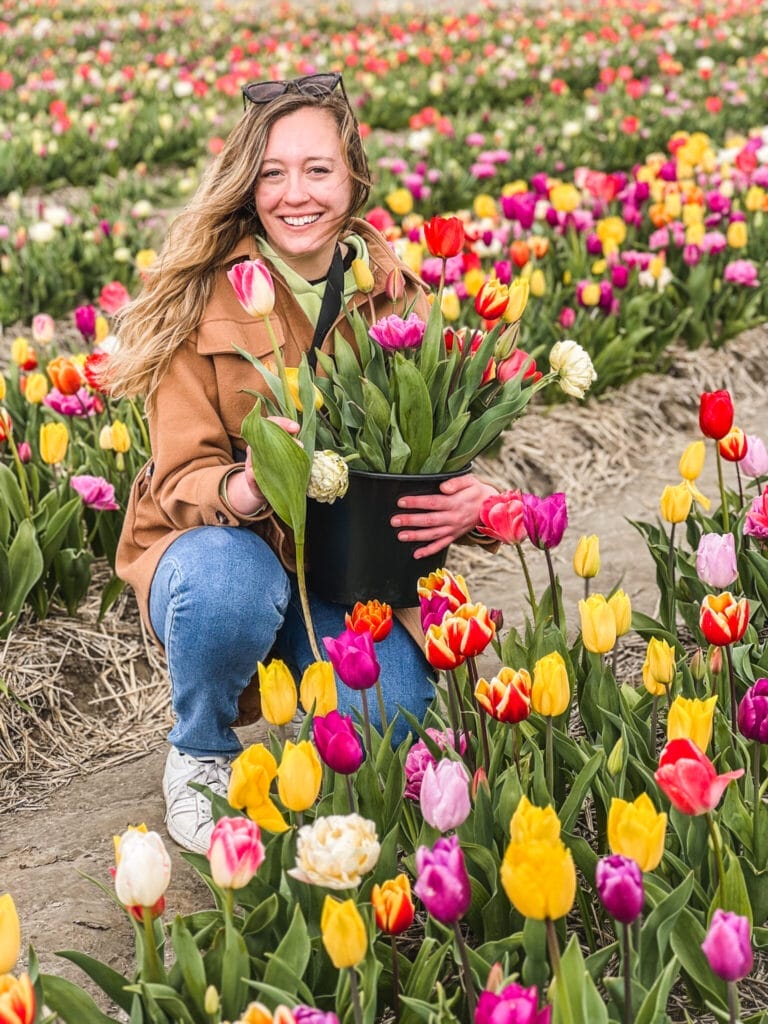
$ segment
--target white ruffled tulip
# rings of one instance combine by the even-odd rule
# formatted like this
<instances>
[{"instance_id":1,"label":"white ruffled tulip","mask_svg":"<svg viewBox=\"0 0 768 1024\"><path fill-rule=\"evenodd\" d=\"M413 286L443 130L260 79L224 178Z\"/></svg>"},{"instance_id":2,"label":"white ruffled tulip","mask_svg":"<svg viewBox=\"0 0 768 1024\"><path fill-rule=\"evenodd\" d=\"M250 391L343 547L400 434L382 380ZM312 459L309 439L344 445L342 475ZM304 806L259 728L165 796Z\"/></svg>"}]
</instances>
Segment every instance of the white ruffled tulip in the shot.
<instances>
[{"instance_id":1,"label":"white ruffled tulip","mask_svg":"<svg viewBox=\"0 0 768 1024\"><path fill-rule=\"evenodd\" d=\"M311 474L307 490L307 495L317 501L327 503L332 503L346 494L348 487L348 466L342 457L335 452L329 450L315 451L311 468Z\"/></svg>"},{"instance_id":2,"label":"white ruffled tulip","mask_svg":"<svg viewBox=\"0 0 768 1024\"><path fill-rule=\"evenodd\" d=\"M550 352L549 359L551 370L559 375L559 383L562 390L567 394L577 398L583 398L586 393L597 378L590 356L582 346L572 339L566 339L555 344Z\"/></svg>"},{"instance_id":3,"label":"white ruffled tulip","mask_svg":"<svg viewBox=\"0 0 768 1024\"><path fill-rule=\"evenodd\" d=\"M333 815L319 818L312 824L299 829L297 843L296 866L287 873L305 883L336 890L356 888L360 883L362 876L374 868L379 858L380 848L374 822L355 814L343 815Z\"/></svg>"}]
</instances>

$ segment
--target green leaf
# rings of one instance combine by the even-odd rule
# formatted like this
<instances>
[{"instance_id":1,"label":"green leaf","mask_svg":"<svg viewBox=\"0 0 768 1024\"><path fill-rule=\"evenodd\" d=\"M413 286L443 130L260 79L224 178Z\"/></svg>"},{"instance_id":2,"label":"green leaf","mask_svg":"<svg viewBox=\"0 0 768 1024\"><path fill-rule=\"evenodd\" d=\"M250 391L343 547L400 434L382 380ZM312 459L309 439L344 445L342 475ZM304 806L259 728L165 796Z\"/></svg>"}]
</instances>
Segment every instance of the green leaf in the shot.
<instances>
[{"instance_id":1,"label":"green leaf","mask_svg":"<svg viewBox=\"0 0 768 1024\"><path fill-rule=\"evenodd\" d=\"M56 1012L65 1024L113 1024L112 1020L99 1010L94 1001L87 993L70 981L53 975L40 975L46 1004L52 1010Z\"/></svg>"},{"instance_id":2,"label":"green leaf","mask_svg":"<svg viewBox=\"0 0 768 1024\"><path fill-rule=\"evenodd\" d=\"M118 598L125 588L125 581L116 575L112 575L109 581L104 587L102 591L98 619L100 623L108 611Z\"/></svg>"},{"instance_id":3,"label":"green leaf","mask_svg":"<svg viewBox=\"0 0 768 1024\"><path fill-rule=\"evenodd\" d=\"M297 982L301 981L311 955L311 947L306 924L298 903L294 908L293 916L289 928L275 951L269 957L263 979L265 983L291 991L295 991Z\"/></svg>"},{"instance_id":4,"label":"green leaf","mask_svg":"<svg viewBox=\"0 0 768 1024\"><path fill-rule=\"evenodd\" d=\"M397 352L394 359L394 371L397 395L398 425L404 441L410 449L410 455L405 466L405 472L412 473L420 472L422 466L430 452L432 441L432 410L430 394L422 374L413 361Z\"/></svg>"},{"instance_id":5,"label":"green leaf","mask_svg":"<svg viewBox=\"0 0 768 1024\"><path fill-rule=\"evenodd\" d=\"M82 952L70 950L58 951L56 955L66 959L74 963L84 971L109 997L113 1002L126 1012L130 1012L133 996L124 988L131 983L128 979L104 963Z\"/></svg>"},{"instance_id":6,"label":"green leaf","mask_svg":"<svg viewBox=\"0 0 768 1024\"><path fill-rule=\"evenodd\" d=\"M7 636L24 604L26 597L43 572L43 558L39 547L34 525L28 520L22 520L8 553L9 588L6 594L0 596L3 602L2 615L0 622L0 637Z\"/></svg>"},{"instance_id":7,"label":"green leaf","mask_svg":"<svg viewBox=\"0 0 768 1024\"><path fill-rule=\"evenodd\" d=\"M43 556L44 572L50 567L56 552L61 545L70 523L82 507L82 499L78 496L61 506L54 512L41 535L41 551Z\"/></svg>"},{"instance_id":8,"label":"green leaf","mask_svg":"<svg viewBox=\"0 0 768 1024\"><path fill-rule=\"evenodd\" d=\"M21 523L26 517L26 510L21 489L15 474L6 464L0 462L0 499L8 508L12 517L17 523Z\"/></svg>"},{"instance_id":9,"label":"green leaf","mask_svg":"<svg viewBox=\"0 0 768 1024\"><path fill-rule=\"evenodd\" d=\"M655 983L636 1012L633 1024L653 1024L668 1019L665 1012L667 1005L669 994L679 972L680 967L678 959L673 956L659 974Z\"/></svg>"},{"instance_id":10,"label":"green leaf","mask_svg":"<svg viewBox=\"0 0 768 1024\"><path fill-rule=\"evenodd\" d=\"M204 1001L207 985L205 969L201 954L192 935L181 916L177 915L171 926L171 938L177 961L187 991L195 1009L201 1012L194 1015L199 1017L204 1009Z\"/></svg>"},{"instance_id":11,"label":"green leaf","mask_svg":"<svg viewBox=\"0 0 768 1024\"><path fill-rule=\"evenodd\" d=\"M607 1024L609 1019L605 1003L587 969L575 934L571 938L561 959L560 972L555 985L554 1009L553 1020L554 1024Z\"/></svg>"}]
</instances>

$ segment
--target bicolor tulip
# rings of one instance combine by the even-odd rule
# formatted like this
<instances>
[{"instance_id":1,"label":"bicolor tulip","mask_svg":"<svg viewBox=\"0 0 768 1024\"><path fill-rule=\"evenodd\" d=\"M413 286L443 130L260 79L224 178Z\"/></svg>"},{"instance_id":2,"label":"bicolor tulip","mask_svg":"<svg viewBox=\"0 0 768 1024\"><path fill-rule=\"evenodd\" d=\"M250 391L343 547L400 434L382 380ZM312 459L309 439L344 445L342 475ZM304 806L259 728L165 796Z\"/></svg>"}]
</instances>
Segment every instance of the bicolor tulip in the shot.
<instances>
[{"instance_id":1,"label":"bicolor tulip","mask_svg":"<svg viewBox=\"0 0 768 1024\"><path fill-rule=\"evenodd\" d=\"M261 828L277 833L285 831L288 827L280 812L270 796L270 787L277 774L277 761L263 743L248 746L233 762L227 797L231 806L238 809L244 808L249 818L257 822Z\"/></svg>"},{"instance_id":2,"label":"bicolor tulip","mask_svg":"<svg viewBox=\"0 0 768 1024\"><path fill-rule=\"evenodd\" d=\"M526 669L515 670L504 666L495 677L488 681L483 677L478 680L474 693L479 705L494 719L512 724L522 721L529 716L531 708L531 695L532 683L530 675Z\"/></svg>"},{"instance_id":3,"label":"bicolor tulip","mask_svg":"<svg viewBox=\"0 0 768 1024\"><path fill-rule=\"evenodd\" d=\"M616 642L616 620L614 614L603 594L594 594L589 597L578 602L581 624L582 639L584 647L592 653L604 654L612 650Z\"/></svg>"},{"instance_id":4,"label":"bicolor tulip","mask_svg":"<svg viewBox=\"0 0 768 1024\"><path fill-rule=\"evenodd\" d=\"M745 738L764 744L768 742L768 678L760 678L747 690L739 705L737 718L739 730Z\"/></svg>"},{"instance_id":5,"label":"bicolor tulip","mask_svg":"<svg viewBox=\"0 0 768 1024\"><path fill-rule=\"evenodd\" d=\"M441 832L447 832L458 828L467 818L471 809L469 789L469 775L462 761L444 758L435 765L431 764L427 765L422 782L420 794L420 803L422 815L429 825Z\"/></svg>"},{"instance_id":6,"label":"bicolor tulip","mask_svg":"<svg viewBox=\"0 0 768 1024\"><path fill-rule=\"evenodd\" d=\"M268 317L274 308L275 294L273 279L265 263L260 260L247 260L235 264L227 273L227 277L241 306L252 317Z\"/></svg>"},{"instance_id":7,"label":"bicolor tulip","mask_svg":"<svg viewBox=\"0 0 768 1024\"><path fill-rule=\"evenodd\" d=\"M21 938L20 922L13 898L9 892L0 897L0 976L8 973L14 968L20 952Z\"/></svg>"},{"instance_id":8,"label":"bicolor tulip","mask_svg":"<svg viewBox=\"0 0 768 1024\"><path fill-rule=\"evenodd\" d=\"M518 803L517 807L511 818L509 829L511 842L526 844L535 842L550 843L560 842L561 824L556 811L551 804L544 808L534 806L524 794Z\"/></svg>"},{"instance_id":9,"label":"bicolor tulip","mask_svg":"<svg viewBox=\"0 0 768 1024\"><path fill-rule=\"evenodd\" d=\"M726 461L733 462L740 462L747 455L748 445L747 437L741 429L734 425L723 438L718 441L718 445L720 454Z\"/></svg>"},{"instance_id":10,"label":"bicolor tulip","mask_svg":"<svg viewBox=\"0 0 768 1024\"><path fill-rule=\"evenodd\" d=\"M149 908L157 912L163 911L160 903L169 885L171 874L170 858L161 838L156 832L130 828L115 840L116 866L114 881L117 898L127 908Z\"/></svg>"},{"instance_id":11,"label":"bicolor tulip","mask_svg":"<svg viewBox=\"0 0 768 1024\"><path fill-rule=\"evenodd\" d=\"M573 559L573 567L576 574L580 577L586 579L594 578L600 570L599 540L597 535L585 535L580 538L575 549Z\"/></svg>"},{"instance_id":12,"label":"bicolor tulip","mask_svg":"<svg viewBox=\"0 0 768 1024\"><path fill-rule=\"evenodd\" d=\"M676 697L669 709L667 724L667 739L671 740L683 738L691 740L705 754L712 737L714 712L718 697L715 695L704 700L685 698L681 696Z\"/></svg>"},{"instance_id":13,"label":"bicolor tulip","mask_svg":"<svg viewBox=\"0 0 768 1024\"><path fill-rule=\"evenodd\" d=\"M34 989L29 975L25 973L16 978L9 974L0 975L0 1024L34 1024L36 1017L36 999Z\"/></svg>"},{"instance_id":14,"label":"bicolor tulip","mask_svg":"<svg viewBox=\"0 0 768 1024\"><path fill-rule=\"evenodd\" d=\"M652 871L657 867L663 857L667 819L666 813L657 812L650 798L646 793L642 793L632 803L616 797L612 799L609 810L607 827L609 847L613 853L630 857L637 862L643 871Z\"/></svg>"},{"instance_id":15,"label":"bicolor tulip","mask_svg":"<svg viewBox=\"0 0 768 1024\"><path fill-rule=\"evenodd\" d=\"M624 924L629 924L636 920L642 912L645 897L642 870L634 859L621 855L614 854L597 860L595 880L599 897L606 911L616 920Z\"/></svg>"},{"instance_id":16,"label":"bicolor tulip","mask_svg":"<svg viewBox=\"0 0 768 1024\"><path fill-rule=\"evenodd\" d=\"M312 662L304 671L299 688L299 694L301 705L305 712L311 713L314 705L314 714L318 716L325 716L331 711L336 710L338 701L335 677L332 664L327 661Z\"/></svg>"},{"instance_id":17,"label":"bicolor tulip","mask_svg":"<svg viewBox=\"0 0 768 1024\"><path fill-rule=\"evenodd\" d=\"M426 908L428 913L443 924L452 925L469 910L471 903L471 886L462 851L456 834L439 838L432 848L421 846L416 852L417 881L413 889Z\"/></svg>"},{"instance_id":18,"label":"bicolor tulip","mask_svg":"<svg viewBox=\"0 0 768 1024\"><path fill-rule=\"evenodd\" d=\"M357 601L351 612L345 614L345 625L356 633L369 632L376 643L385 639L391 631L393 623L393 614L391 606L376 600L369 600L367 603Z\"/></svg>"},{"instance_id":19,"label":"bicolor tulip","mask_svg":"<svg viewBox=\"0 0 768 1024\"><path fill-rule=\"evenodd\" d=\"M660 500L660 512L665 521L674 524L683 522L687 519L690 512L693 499L693 494L687 482L685 481L675 486L669 485L664 488Z\"/></svg>"},{"instance_id":20,"label":"bicolor tulip","mask_svg":"<svg viewBox=\"0 0 768 1024\"><path fill-rule=\"evenodd\" d=\"M702 631L708 642L717 646L726 646L742 639L749 623L749 604L746 598L737 601L730 592L726 591L718 595L706 595L702 601L699 623Z\"/></svg>"},{"instance_id":21,"label":"bicolor tulip","mask_svg":"<svg viewBox=\"0 0 768 1024\"><path fill-rule=\"evenodd\" d=\"M444 616L441 626L446 636L448 644L454 652L460 654L462 658L474 657L482 653L494 637L496 628L487 607L480 603L462 605L454 611Z\"/></svg>"},{"instance_id":22,"label":"bicolor tulip","mask_svg":"<svg viewBox=\"0 0 768 1024\"><path fill-rule=\"evenodd\" d=\"M570 690L567 667L561 654L556 650L538 660L534 666L531 694L531 703L534 711L545 716L557 717L566 710L570 701Z\"/></svg>"},{"instance_id":23,"label":"bicolor tulip","mask_svg":"<svg viewBox=\"0 0 768 1024\"><path fill-rule=\"evenodd\" d=\"M696 563L696 571L702 582L715 589L722 590L736 580L738 574L734 535L729 532L721 535L714 533L703 533L700 538L697 550Z\"/></svg>"},{"instance_id":24,"label":"bicolor tulip","mask_svg":"<svg viewBox=\"0 0 768 1024\"><path fill-rule=\"evenodd\" d=\"M334 772L347 775L356 772L364 759L364 747L350 716L343 715L336 710L332 710L325 715L313 717L313 735L320 757Z\"/></svg>"},{"instance_id":25,"label":"bicolor tulip","mask_svg":"<svg viewBox=\"0 0 768 1024\"><path fill-rule=\"evenodd\" d=\"M573 905L576 893L576 874L572 855L560 840L553 842L536 841L523 843L515 842L510 843L505 853L500 872L502 885L511 903L523 916L539 920L549 919L556 920L569 912Z\"/></svg>"},{"instance_id":26,"label":"bicolor tulip","mask_svg":"<svg viewBox=\"0 0 768 1024\"><path fill-rule=\"evenodd\" d=\"M450 614L446 612L439 624L433 622L426 630L424 651L426 659L433 668L445 671L452 670L463 664L466 659L460 652L460 641L453 642L455 638L455 628L450 637L443 624Z\"/></svg>"},{"instance_id":27,"label":"bicolor tulip","mask_svg":"<svg viewBox=\"0 0 768 1024\"><path fill-rule=\"evenodd\" d=\"M523 522L528 536L535 547L542 549L551 549L557 547L561 540L568 523L566 497L564 493L558 492L543 498L527 493L522 493L523 515Z\"/></svg>"},{"instance_id":28,"label":"bicolor tulip","mask_svg":"<svg viewBox=\"0 0 768 1024\"><path fill-rule=\"evenodd\" d=\"M37 368L38 364L38 360L34 349L27 338L20 336L15 339L11 344L11 360L23 371L28 372Z\"/></svg>"},{"instance_id":29,"label":"bicolor tulip","mask_svg":"<svg viewBox=\"0 0 768 1024\"><path fill-rule=\"evenodd\" d=\"M617 589L608 599L608 604L614 616L617 639L626 634L631 628L631 602L629 596L621 589Z\"/></svg>"},{"instance_id":30,"label":"bicolor tulip","mask_svg":"<svg viewBox=\"0 0 768 1024\"><path fill-rule=\"evenodd\" d=\"M414 920L414 906L411 895L411 887L408 877L401 873L394 878L373 886L370 898L374 910L376 922L380 930L389 935L397 935L408 929Z\"/></svg>"},{"instance_id":31,"label":"bicolor tulip","mask_svg":"<svg viewBox=\"0 0 768 1024\"><path fill-rule=\"evenodd\" d=\"M507 287L496 279L492 278L485 281L475 297L475 310L480 317L487 320L496 320L504 314L509 302L509 291Z\"/></svg>"},{"instance_id":32,"label":"bicolor tulip","mask_svg":"<svg viewBox=\"0 0 768 1024\"><path fill-rule=\"evenodd\" d=\"M733 405L730 393L726 390L702 393L700 398L699 421L700 429L705 436L718 441L726 436L733 425L734 413Z\"/></svg>"},{"instance_id":33,"label":"bicolor tulip","mask_svg":"<svg viewBox=\"0 0 768 1024\"><path fill-rule=\"evenodd\" d=\"M713 913L708 932L701 946L713 973L726 982L736 982L743 979L753 970L753 952L751 942L751 929L749 919L744 916L718 908Z\"/></svg>"},{"instance_id":34,"label":"bicolor tulip","mask_svg":"<svg viewBox=\"0 0 768 1024\"><path fill-rule=\"evenodd\" d=\"M523 518L523 504L521 492L516 489L489 496L484 500L479 511L478 531L503 543L510 544L519 544L528 537Z\"/></svg>"},{"instance_id":35,"label":"bicolor tulip","mask_svg":"<svg viewBox=\"0 0 768 1024\"><path fill-rule=\"evenodd\" d=\"M420 598L429 598L436 594L447 599L449 610L454 611L462 605L470 602L470 593L464 578L459 574L455 574L443 568L432 572L428 576L419 578L417 585L417 593Z\"/></svg>"},{"instance_id":36,"label":"bicolor tulip","mask_svg":"<svg viewBox=\"0 0 768 1024\"><path fill-rule=\"evenodd\" d=\"M458 217L449 217L433 216L423 227L426 245L431 255L439 258L446 259L458 255L464 247L465 235L464 223Z\"/></svg>"},{"instance_id":37,"label":"bicolor tulip","mask_svg":"<svg viewBox=\"0 0 768 1024\"><path fill-rule=\"evenodd\" d=\"M375 685L380 676L380 667L374 651L374 642L370 632L358 633L346 628L338 637L324 637L323 642L332 664L341 681L352 689L359 690L368 689Z\"/></svg>"},{"instance_id":38,"label":"bicolor tulip","mask_svg":"<svg viewBox=\"0 0 768 1024\"><path fill-rule=\"evenodd\" d=\"M511 983L495 991L486 989L479 994L474 1017L474 1024L551 1024L553 1010L550 1004L538 1010L538 994L536 986L526 988L516 983Z\"/></svg>"},{"instance_id":39,"label":"bicolor tulip","mask_svg":"<svg viewBox=\"0 0 768 1024\"><path fill-rule=\"evenodd\" d=\"M682 454L679 463L679 471L682 478L689 481L694 481L699 477L703 469L706 453L706 447L705 442L701 440L697 440L688 445Z\"/></svg>"},{"instance_id":40,"label":"bicolor tulip","mask_svg":"<svg viewBox=\"0 0 768 1024\"><path fill-rule=\"evenodd\" d=\"M279 798L285 807L295 812L303 812L313 805L319 793L322 780L322 765L316 750L311 742L304 740L296 744L288 740L284 746L281 760L277 773Z\"/></svg>"},{"instance_id":41,"label":"bicolor tulip","mask_svg":"<svg viewBox=\"0 0 768 1024\"><path fill-rule=\"evenodd\" d=\"M297 710L297 692L293 677L286 663L278 659L273 659L265 666L262 662L258 662L258 675L262 714L266 721L272 725L281 726L291 722Z\"/></svg>"},{"instance_id":42,"label":"bicolor tulip","mask_svg":"<svg viewBox=\"0 0 768 1024\"><path fill-rule=\"evenodd\" d=\"M653 636L648 643L646 651L646 657L642 669L642 676L645 687L653 696L664 696L676 678L676 663L675 650L669 643Z\"/></svg>"},{"instance_id":43,"label":"bicolor tulip","mask_svg":"<svg viewBox=\"0 0 768 1024\"><path fill-rule=\"evenodd\" d=\"M364 921L357 907L352 899L341 902L326 894L323 905L320 923L322 942L330 958L337 969L354 966L364 959L368 946L368 937Z\"/></svg>"},{"instance_id":44,"label":"bicolor tulip","mask_svg":"<svg viewBox=\"0 0 768 1024\"><path fill-rule=\"evenodd\" d=\"M718 775L712 763L700 749L689 739L675 739L667 744L661 754L658 768L654 776L659 786L676 809L682 813L694 816L707 813L717 806L728 784L744 775L744 769L739 769Z\"/></svg>"},{"instance_id":45,"label":"bicolor tulip","mask_svg":"<svg viewBox=\"0 0 768 1024\"><path fill-rule=\"evenodd\" d=\"M39 444L41 458L47 465L56 465L62 462L66 455L69 443L69 435L66 425L60 422L51 422L40 425Z\"/></svg>"},{"instance_id":46,"label":"bicolor tulip","mask_svg":"<svg viewBox=\"0 0 768 1024\"><path fill-rule=\"evenodd\" d=\"M264 860L265 852L258 823L244 817L222 817L215 823L207 853L213 881L218 887L229 889L241 889L249 883Z\"/></svg>"}]
</instances>

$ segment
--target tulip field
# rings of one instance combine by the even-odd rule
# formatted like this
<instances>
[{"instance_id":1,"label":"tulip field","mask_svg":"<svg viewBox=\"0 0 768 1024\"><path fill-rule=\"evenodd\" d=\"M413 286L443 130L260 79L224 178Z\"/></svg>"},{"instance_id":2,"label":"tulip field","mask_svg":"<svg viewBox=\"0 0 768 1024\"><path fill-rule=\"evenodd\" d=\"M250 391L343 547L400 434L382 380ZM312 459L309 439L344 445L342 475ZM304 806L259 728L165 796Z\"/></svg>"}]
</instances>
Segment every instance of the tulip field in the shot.
<instances>
[{"instance_id":1,"label":"tulip field","mask_svg":"<svg viewBox=\"0 0 768 1024\"><path fill-rule=\"evenodd\" d=\"M656 517L633 521L638 543L653 563L657 592L652 607L633 607L624 584L599 592L600 536L584 535L571 564L584 598L569 600L555 558L571 514L563 485L543 494L508 488L484 503L478 532L510 556L519 621L511 624L473 595L473 580L445 567L422 577L415 593L435 682L435 702L398 746L391 720L380 729L337 711L337 687L351 686L377 701L377 645L392 628L392 610L372 593L300 680L279 663L259 667L265 737L234 760L227 798L210 793L216 825L208 854L182 855L204 885L199 907L181 915L166 897L171 869L161 820L114 821L116 861L92 872L119 906L130 968L73 949L62 954L81 979L41 964L25 933L23 906L0 878L0 1024L420 1024L661 1024L693 1021L768 1024L768 440L740 426L739 397L724 379L694 396L699 432L670 455L678 470L658 498ZM365 217L436 294L444 347L488 395L515 378L519 405L606 400L641 375L668 371L675 351L719 349L768 318L768 12L762 0L618 0L434 6L333 7L123 0L4 0L0 18L0 636L8 651L25 625L79 612L95 589L102 618L123 599L114 557L132 481L150 454L142 402L109 396L98 375L119 342L114 321L160 253L165 232L240 115L242 84L339 70L363 132L374 184ZM384 350L419 347L425 327L410 323L408 333L377 340ZM0 678L0 741L21 698ZM643 668L622 672L617 654L630 641L643 646ZM492 352L504 316L515 325L514 351ZM442 225L462 228L450 253L435 240ZM716 490L701 485L705 460L717 467ZM476 351L489 366L471 374Z\"/></svg>"}]
</instances>

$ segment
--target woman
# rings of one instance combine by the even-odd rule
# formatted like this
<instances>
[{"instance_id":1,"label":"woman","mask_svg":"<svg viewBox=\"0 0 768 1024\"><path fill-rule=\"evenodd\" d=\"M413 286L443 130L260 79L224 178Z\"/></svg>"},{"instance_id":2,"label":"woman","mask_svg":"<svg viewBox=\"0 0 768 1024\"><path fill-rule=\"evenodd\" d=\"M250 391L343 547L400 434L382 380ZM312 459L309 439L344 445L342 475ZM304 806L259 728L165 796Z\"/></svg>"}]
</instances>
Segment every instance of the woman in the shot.
<instances>
[{"instance_id":1,"label":"woman","mask_svg":"<svg viewBox=\"0 0 768 1024\"><path fill-rule=\"evenodd\" d=\"M238 718L238 703L259 663L276 654L300 672L313 660L293 584L291 539L268 506L256 482L239 428L254 399L242 389L265 391L262 376L234 350L236 345L264 359L273 351L264 323L241 310L225 274L239 260L263 258L272 273L277 298L272 320L287 366L295 366L314 343L329 348L336 328L348 332L339 294L323 300L330 269L350 305L369 300L357 291L349 266L355 257L367 263L374 275L373 304L384 314L386 274L399 266L424 317L428 307L417 278L397 261L384 237L353 215L367 200L370 181L360 135L339 74L322 74L285 82L258 82L243 88L246 109L186 210L178 216L138 298L126 308L119 325L120 347L110 360L106 383L115 395L145 395L153 457L135 480L118 553L117 571L135 589L143 617L166 652L175 717L163 782L169 835L189 850L206 852L212 826L209 802L187 784L196 781L226 794L230 760L242 749L232 727ZM440 495L402 499L404 511L391 519L401 540L420 542L416 557L429 555L471 530L490 487L469 475L444 484ZM431 672L419 648L398 622L378 650L388 714L400 703L421 718L432 695ZM344 627L345 608L312 598L312 611L317 635L337 635ZM339 709L348 712L358 695L340 686ZM295 433L299 425L280 418L282 427Z\"/></svg>"}]
</instances>

